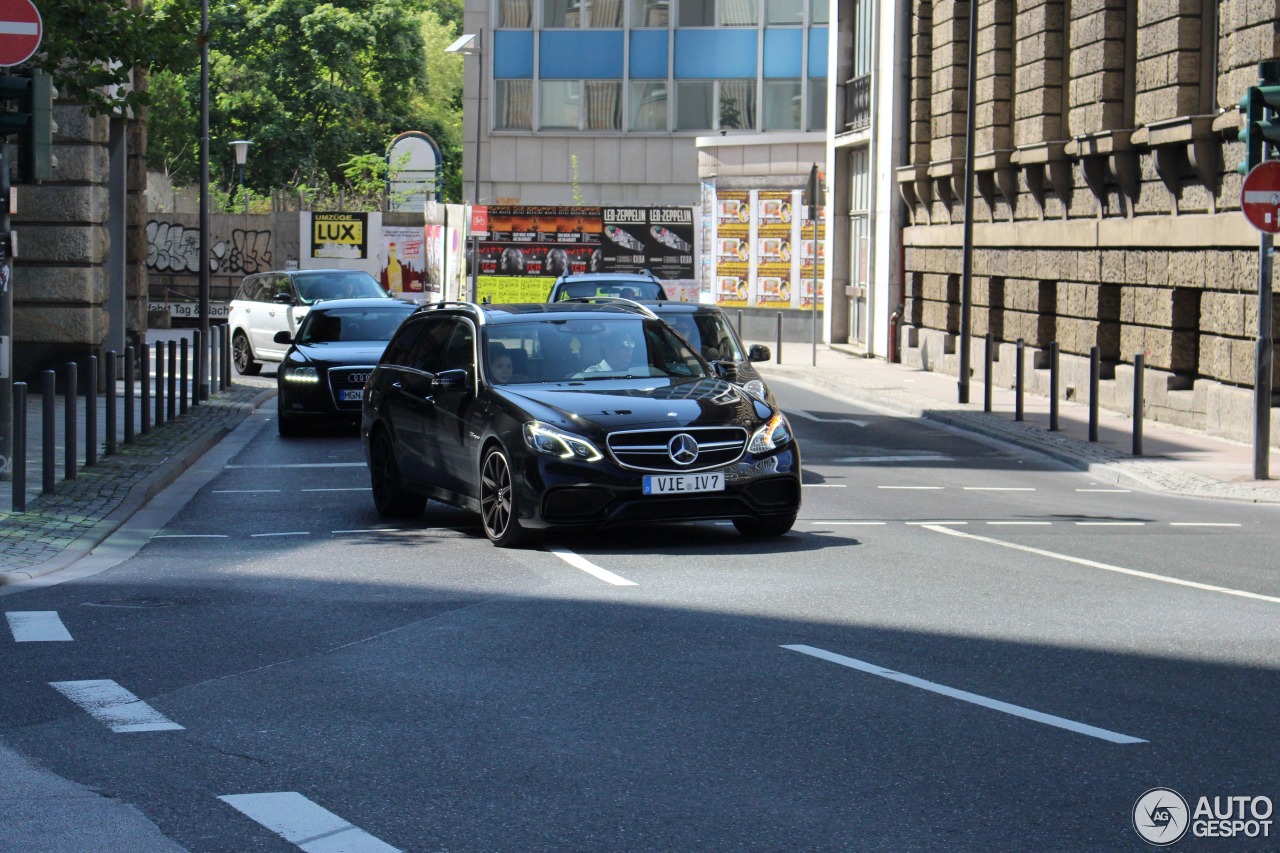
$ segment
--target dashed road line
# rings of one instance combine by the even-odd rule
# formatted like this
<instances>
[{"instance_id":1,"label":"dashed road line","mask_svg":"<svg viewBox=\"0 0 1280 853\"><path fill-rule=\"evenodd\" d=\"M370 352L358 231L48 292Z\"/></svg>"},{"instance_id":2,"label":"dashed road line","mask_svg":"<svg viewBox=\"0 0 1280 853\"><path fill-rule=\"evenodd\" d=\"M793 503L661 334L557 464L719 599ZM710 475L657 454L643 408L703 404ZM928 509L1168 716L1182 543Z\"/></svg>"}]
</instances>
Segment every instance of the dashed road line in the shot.
<instances>
[{"instance_id":1,"label":"dashed road line","mask_svg":"<svg viewBox=\"0 0 1280 853\"><path fill-rule=\"evenodd\" d=\"M849 423L864 428L868 426L870 422L843 417L839 417L831 418L818 416L803 410L791 410L786 413L792 415L796 415L814 422L825 423Z\"/></svg>"},{"instance_id":2,"label":"dashed road line","mask_svg":"<svg viewBox=\"0 0 1280 853\"><path fill-rule=\"evenodd\" d=\"M224 539L229 538L227 534L154 534L149 539Z\"/></svg>"},{"instance_id":3,"label":"dashed road line","mask_svg":"<svg viewBox=\"0 0 1280 853\"><path fill-rule=\"evenodd\" d=\"M962 490L969 491L1013 492L1027 492L1036 491L1037 489L1033 487L981 487L965 486Z\"/></svg>"},{"instance_id":4,"label":"dashed road line","mask_svg":"<svg viewBox=\"0 0 1280 853\"><path fill-rule=\"evenodd\" d=\"M887 485L878 485L876 488L886 490L943 490L944 486L909 486Z\"/></svg>"},{"instance_id":5,"label":"dashed road line","mask_svg":"<svg viewBox=\"0 0 1280 853\"><path fill-rule=\"evenodd\" d=\"M363 462L337 463L289 463L248 465L250 464L228 465L224 466L224 470L267 469L304 469L327 468L348 468L352 467L367 468L367 463Z\"/></svg>"},{"instance_id":6,"label":"dashed road line","mask_svg":"<svg viewBox=\"0 0 1280 853\"><path fill-rule=\"evenodd\" d=\"M398 853L398 849L382 841L296 792L270 792L245 794L223 795L218 798L246 816L308 853Z\"/></svg>"},{"instance_id":7,"label":"dashed road line","mask_svg":"<svg viewBox=\"0 0 1280 853\"><path fill-rule=\"evenodd\" d=\"M291 531L289 532L274 532L250 534L250 538L292 537L297 536L309 536L312 534L308 531Z\"/></svg>"},{"instance_id":8,"label":"dashed road line","mask_svg":"<svg viewBox=\"0 0 1280 853\"><path fill-rule=\"evenodd\" d=\"M802 488L846 488L847 484L806 483L802 483Z\"/></svg>"},{"instance_id":9,"label":"dashed road line","mask_svg":"<svg viewBox=\"0 0 1280 853\"><path fill-rule=\"evenodd\" d=\"M369 529L357 529L335 530L329 531L333 535L351 534L374 533L385 533L402 532L402 528L373 528Z\"/></svg>"},{"instance_id":10,"label":"dashed road line","mask_svg":"<svg viewBox=\"0 0 1280 853\"><path fill-rule=\"evenodd\" d=\"M49 682L53 687L96 719L118 733L127 733L170 730L182 730L182 726L171 721L113 680L82 680L75 681Z\"/></svg>"},{"instance_id":11,"label":"dashed road line","mask_svg":"<svg viewBox=\"0 0 1280 853\"><path fill-rule=\"evenodd\" d=\"M15 642L33 642L72 641L72 637L61 620L57 611L8 611L6 617Z\"/></svg>"},{"instance_id":12,"label":"dashed road line","mask_svg":"<svg viewBox=\"0 0 1280 853\"><path fill-rule=\"evenodd\" d=\"M1196 522L1169 522L1170 526L1179 527L1211 527L1234 528L1243 527L1241 523Z\"/></svg>"},{"instance_id":13,"label":"dashed road line","mask_svg":"<svg viewBox=\"0 0 1280 853\"><path fill-rule=\"evenodd\" d=\"M808 655L866 673L1015 716L1118 744L1135 744L1148 742L1143 739L1104 729L954 688L807 645L784 645L782 648Z\"/></svg>"},{"instance_id":14,"label":"dashed road line","mask_svg":"<svg viewBox=\"0 0 1280 853\"><path fill-rule=\"evenodd\" d=\"M917 455L879 456L844 457L832 460L833 462L847 464L890 463L923 462L936 462L953 461L955 457L938 454L921 454Z\"/></svg>"},{"instance_id":15,"label":"dashed road line","mask_svg":"<svg viewBox=\"0 0 1280 853\"><path fill-rule=\"evenodd\" d=\"M1135 521L1077 521L1073 523L1077 526L1117 527L1126 527L1145 526L1147 522Z\"/></svg>"},{"instance_id":16,"label":"dashed road line","mask_svg":"<svg viewBox=\"0 0 1280 853\"><path fill-rule=\"evenodd\" d=\"M807 523L815 525L840 526L883 526L889 523L885 521L834 521L812 520Z\"/></svg>"},{"instance_id":17,"label":"dashed road line","mask_svg":"<svg viewBox=\"0 0 1280 853\"><path fill-rule=\"evenodd\" d=\"M299 490L304 493L311 492L347 492L358 491L367 492L371 491L371 487L352 487L348 488L306 488Z\"/></svg>"},{"instance_id":18,"label":"dashed road line","mask_svg":"<svg viewBox=\"0 0 1280 853\"><path fill-rule=\"evenodd\" d=\"M600 567L572 551L559 547L547 547L548 551L570 565L596 577L608 583L618 586L637 586L638 584Z\"/></svg>"},{"instance_id":19,"label":"dashed road line","mask_svg":"<svg viewBox=\"0 0 1280 853\"><path fill-rule=\"evenodd\" d=\"M923 528L956 537L968 539L1080 565L1087 567L1169 584L1271 603L1280 604L1280 598L1247 591L1208 584L1113 565L1087 559L956 530L941 526Z\"/></svg>"},{"instance_id":20,"label":"dashed road line","mask_svg":"<svg viewBox=\"0 0 1280 853\"><path fill-rule=\"evenodd\" d=\"M1131 493L1131 490L1118 488L1078 488L1074 490L1079 493Z\"/></svg>"},{"instance_id":21,"label":"dashed road line","mask_svg":"<svg viewBox=\"0 0 1280 853\"><path fill-rule=\"evenodd\" d=\"M1034 521L1012 520L991 520L984 523L995 526L1051 526L1053 522L1047 521Z\"/></svg>"},{"instance_id":22,"label":"dashed road line","mask_svg":"<svg viewBox=\"0 0 1280 853\"><path fill-rule=\"evenodd\" d=\"M967 525L968 521L954 520L929 520L925 521L905 521L905 525L914 526L943 525Z\"/></svg>"}]
</instances>

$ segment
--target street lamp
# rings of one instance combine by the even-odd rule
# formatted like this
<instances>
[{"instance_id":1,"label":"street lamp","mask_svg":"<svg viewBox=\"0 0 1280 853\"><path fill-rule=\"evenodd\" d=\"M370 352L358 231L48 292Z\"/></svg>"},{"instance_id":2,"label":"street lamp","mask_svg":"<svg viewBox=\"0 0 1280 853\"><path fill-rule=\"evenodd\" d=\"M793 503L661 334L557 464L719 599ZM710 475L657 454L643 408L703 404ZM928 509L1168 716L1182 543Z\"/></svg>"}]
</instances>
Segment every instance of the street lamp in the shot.
<instances>
[{"instance_id":1,"label":"street lamp","mask_svg":"<svg viewBox=\"0 0 1280 853\"><path fill-rule=\"evenodd\" d=\"M246 166L248 147L253 143L248 140L236 140L229 143L234 151L234 156L238 171L239 192L243 195L245 164ZM248 198L244 197L244 212L248 214Z\"/></svg>"},{"instance_id":2,"label":"street lamp","mask_svg":"<svg viewBox=\"0 0 1280 853\"><path fill-rule=\"evenodd\" d=\"M483 122L483 94L484 74L483 51L483 28L476 33L464 34L446 48L446 52L465 55L474 54L478 60L477 101L474 143L475 147L471 202L472 207L479 204L479 193L480 148ZM474 301L477 297L478 272L480 264L478 236L472 235L472 252L471 297ZM468 215L468 230L471 226L471 217Z\"/></svg>"}]
</instances>

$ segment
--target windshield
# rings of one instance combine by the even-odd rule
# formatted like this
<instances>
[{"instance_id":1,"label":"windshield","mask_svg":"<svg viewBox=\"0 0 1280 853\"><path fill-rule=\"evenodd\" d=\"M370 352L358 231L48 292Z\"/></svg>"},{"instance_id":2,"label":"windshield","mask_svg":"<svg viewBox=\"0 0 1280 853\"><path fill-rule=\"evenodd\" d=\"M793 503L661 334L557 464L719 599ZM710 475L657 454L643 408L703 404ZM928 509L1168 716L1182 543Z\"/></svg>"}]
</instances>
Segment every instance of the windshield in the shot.
<instances>
[{"instance_id":1,"label":"windshield","mask_svg":"<svg viewBox=\"0 0 1280 853\"><path fill-rule=\"evenodd\" d=\"M658 282L622 280L623 281L591 280L590 281L566 282L562 284L557 297L557 301L586 297L607 296L646 301L665 300L667 296Z\"/></svg>"},{"instance_id":2,"label":"windshield","mask_svg":"<svg viewBox=\"0 0 1280 853\"><path fill-rule=\"evenodd\" d=\"M746 361L747 358L725 315L717 311L705 313L679 313L673 312L659 315L667 322L700 354L709 361Z\"/></svg>"},{"instance_id":3,"label":"windshield","mask_svg":"<svg viewBox=\"0 0 1280 853\"><path fill-rule=\"evenodd\" d=\"M310 304L322 300L349 298L375 298L388 296L375 279L367 273L356 271L334 271L330 272L297 275L295 279L298 294L303 304Z\"/></svg>"},{"instance_id":4,"label":"windshield","mask_svg":"<svg viewBox=\"0 0 1280 853\"><path fill-rule=\"evenodd\" d=\"M709 376L703 364L665 323L640 317L611 315L606 317L583 319L550 319L497 325L489 327L486 351L486 375L491 383L498 385L649 377L680 378Z\"/></svg>"},{"instance_id":5,"label":"windshield","mask_svg":"<svg viewBox=\"0 0 1280 853\"><path fill-rule=\"evenodd\" d=\"M387 342L406 317L413 312L414 307L403 303L367 308L349 308L317 309L309 313L303 322L298 335L298 343L306 345L340 342Z\"/></svg>"}]
</instances>

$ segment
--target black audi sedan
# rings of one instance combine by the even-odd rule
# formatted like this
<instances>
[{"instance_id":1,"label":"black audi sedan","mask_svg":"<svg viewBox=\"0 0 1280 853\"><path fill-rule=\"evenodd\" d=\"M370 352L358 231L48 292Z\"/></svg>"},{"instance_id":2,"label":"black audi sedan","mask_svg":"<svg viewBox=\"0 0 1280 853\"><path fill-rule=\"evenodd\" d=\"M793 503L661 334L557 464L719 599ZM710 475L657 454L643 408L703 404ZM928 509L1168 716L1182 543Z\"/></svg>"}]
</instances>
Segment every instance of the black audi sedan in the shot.
<instances>
[{"instance_id":1,"label":"black audi sedan","mask_svg":"<svg viewBox=\"0 0 1280 853\"><path fill-rule=\"evenodd\" d=\"M294 337L284 330L276 334L275 343L289 346L277 374L278 429L281 436L297 436L304 427L323 422L341 421L356 424L359 420L365 382L397 328L416 308L415 304L385 297L318 301L308 313Z\"/></svg>"},{"instance_id":2,"label":"black audi sedan","mask_svg":"<svg viewBox=\"0 0 1280 853\"><path fill-rule=\"evenodd\" d=\"M417 517L429 499L479 512L486 535L499 547L519 546L541 529L602 529L610 525L728 519L746 536L774 537L790 531L801 505L801 455L786 417L770 404L723 379L653 312L634 303L586 304L568 302L514 305L447 303L422 307L399 328L366 386L361 429L376 510L386 517Z\"/></svg>"}]
</instances>

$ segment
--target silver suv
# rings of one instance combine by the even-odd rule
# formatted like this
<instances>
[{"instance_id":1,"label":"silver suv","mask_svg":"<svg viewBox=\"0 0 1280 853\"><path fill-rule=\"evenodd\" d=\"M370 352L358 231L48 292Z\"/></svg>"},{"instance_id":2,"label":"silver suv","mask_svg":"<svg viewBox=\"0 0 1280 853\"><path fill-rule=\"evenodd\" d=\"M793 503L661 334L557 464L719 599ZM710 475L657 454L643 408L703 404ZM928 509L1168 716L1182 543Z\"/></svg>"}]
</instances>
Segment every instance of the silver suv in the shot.
<instances>
[{"instance_id":1,"label":"silver suv","mask_svg":"<svg viewBox=\"0 0 1280 853\"><path fill-rule=\"evenodd\" d=\"M264 362L281 362L289 346L275 341L277 333L283 331L293 336L312 305L321 300L345 298L392 298L369 273L354 270L327 269L265 272L246 276L229 307L228 322L232 338L232 353L236 370L243 375L258 375Z\"/></svg>"}]
</instances>

